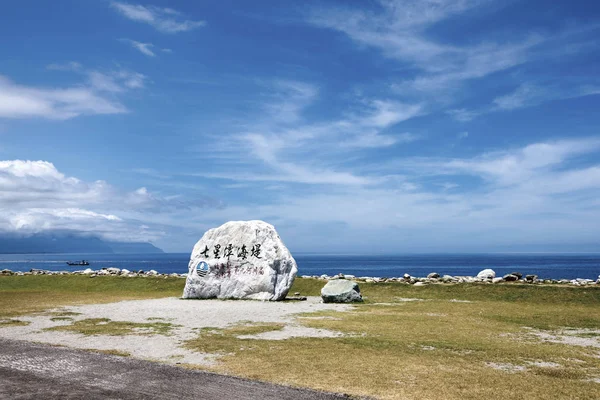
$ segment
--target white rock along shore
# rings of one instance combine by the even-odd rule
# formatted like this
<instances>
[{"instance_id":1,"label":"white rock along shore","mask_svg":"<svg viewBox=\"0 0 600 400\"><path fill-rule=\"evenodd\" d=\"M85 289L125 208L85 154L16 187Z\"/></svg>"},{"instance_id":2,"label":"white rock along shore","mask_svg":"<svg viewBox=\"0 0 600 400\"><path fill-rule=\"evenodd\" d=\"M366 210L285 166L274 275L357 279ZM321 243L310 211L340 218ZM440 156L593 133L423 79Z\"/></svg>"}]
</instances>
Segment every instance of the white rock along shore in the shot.
<instances>
[{"instance_id":1,"label":"white rock along shore","mask_svg":"<svg viewBox=\"0 0 600 400\"><path fill-rule=\"evenodd\" d=\"M333 276L325 275L303 275L299 277L306 279L316 279L326 281L337 279L347 279L369 283L384 283L395 282L420 286L431 284L452 284L471 283L494 284L509 282L532 284L556 284L577 286L600 285L600 275L597 280L579 278L573 279L541 279L536 275L508 274L502 277L488 276L484 277L472 276L462 276L440 275L434 272L425 277L415 277L405 274L401 277L372 277L366 276L360 277L341 273ZM71 272L67 271L53 271L38 269L32 269L28 272L16 271L5 269L0 271L0 275L14 275L18 276L41 275L86 275L91 277L106 276L139 277L162 277L187 278L187 273L179 274L175 273L165 274L153 270L145 271L131 271L126 269L112 268L103 268L99 270L88 269Z\"/></svg>"}]
</instances>

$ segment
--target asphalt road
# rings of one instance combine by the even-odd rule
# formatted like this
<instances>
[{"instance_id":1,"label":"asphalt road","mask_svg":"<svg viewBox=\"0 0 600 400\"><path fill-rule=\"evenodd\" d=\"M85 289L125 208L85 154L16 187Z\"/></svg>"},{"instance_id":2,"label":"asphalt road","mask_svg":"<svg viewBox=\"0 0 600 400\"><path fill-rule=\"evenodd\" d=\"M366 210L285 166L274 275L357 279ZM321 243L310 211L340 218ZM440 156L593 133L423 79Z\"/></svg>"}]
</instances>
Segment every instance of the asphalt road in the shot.
<instances>
[{"instance_id":1,"label":"asphalt road","mask_svg":"<svg viewBox=\"0 0 600 400\"><path fill-rule=\"evenodd\" d=\"M187 369L124 357L112 356L21 341L0 339L0 399L157 399L232 400L241 399L280 400L284 399L329 400L348 399L342 395L293 388Z\"/></svg>"}]
</instances>

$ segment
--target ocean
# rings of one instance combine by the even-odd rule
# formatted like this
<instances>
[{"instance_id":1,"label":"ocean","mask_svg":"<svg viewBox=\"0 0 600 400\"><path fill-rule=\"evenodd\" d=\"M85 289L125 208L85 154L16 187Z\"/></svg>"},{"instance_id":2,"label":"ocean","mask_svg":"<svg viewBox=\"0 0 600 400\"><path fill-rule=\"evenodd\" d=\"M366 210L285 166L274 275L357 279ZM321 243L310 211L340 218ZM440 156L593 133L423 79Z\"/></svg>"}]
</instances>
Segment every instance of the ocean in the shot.
<instances>
[{"instance_id":1,"label":"ocean","mask_svg":"<svg viewBox=\"0 0 600 400\"><path fill-rule=\"evenodd\" d=\"M580 278L597 279L600 274L600 254L417 254L380 256L351 255L321 255L300 253L294 255L298 265L300 275L333 275L341 273L359 276L384 277L399 277L406 273L422 278L433 271L443 275L475 276L481 269L490 268L499 276L515 271L525 274L534 274L543 279ZM79 266L67 266L66 261L88 260L92 269L107 267L125 268L131 270L155 270L162 273L186 273L189 257L188 253L167 253L163 254L0 254L0 269L9 269L13 271L28 271L33 268L57 271L72 271L87 268Z\"/></svg>"}]
</instances>

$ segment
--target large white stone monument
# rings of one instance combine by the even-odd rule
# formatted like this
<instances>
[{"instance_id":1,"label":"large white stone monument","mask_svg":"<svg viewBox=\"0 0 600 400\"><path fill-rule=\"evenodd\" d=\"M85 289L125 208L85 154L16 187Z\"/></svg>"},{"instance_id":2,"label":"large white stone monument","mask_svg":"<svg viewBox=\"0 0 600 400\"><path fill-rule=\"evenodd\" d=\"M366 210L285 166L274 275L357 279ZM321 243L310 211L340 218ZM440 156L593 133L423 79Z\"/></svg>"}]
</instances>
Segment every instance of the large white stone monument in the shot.
<instances>
[{"instance_id":1,"label":"large white stone monument","mask_svg":"<svg viewBox=\"0 0 600 400\"><path fill-rule=\"evenodd\" d=\"M274 227L266 222L256 220L254 221L232 221L206 232L194 247L189 264L189 271L182 298L209 298L232 299L283 300L291 287L297 272L296 262L280 238Z\"/></svg>"}]
</instances>

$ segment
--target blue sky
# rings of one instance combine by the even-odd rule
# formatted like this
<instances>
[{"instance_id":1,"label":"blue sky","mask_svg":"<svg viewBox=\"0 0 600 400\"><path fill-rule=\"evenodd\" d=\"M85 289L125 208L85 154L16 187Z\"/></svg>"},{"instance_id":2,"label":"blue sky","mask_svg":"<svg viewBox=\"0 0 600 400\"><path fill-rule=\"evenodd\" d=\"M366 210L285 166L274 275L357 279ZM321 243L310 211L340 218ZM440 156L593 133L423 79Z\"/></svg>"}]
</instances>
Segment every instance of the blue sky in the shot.
<instances>
[{"instance_id":1,"label":"blue sky","mask_svg":"<svg viewBox=\"0 0 600 400\"><path fill-rule=\"evenodd\" d=\"M109 239L150 241L168 251L189 251L205 230L230 220L262 219L275 225L292 252L361 253L600 250L600 41L600 4L588 1L501 1L391 0L282 2L278 1L157 1L142 3L99 0L24 1L2 4L0 27L0 231L26 233L66 229L93 233Z\"/></svg>"}]
</instances>

